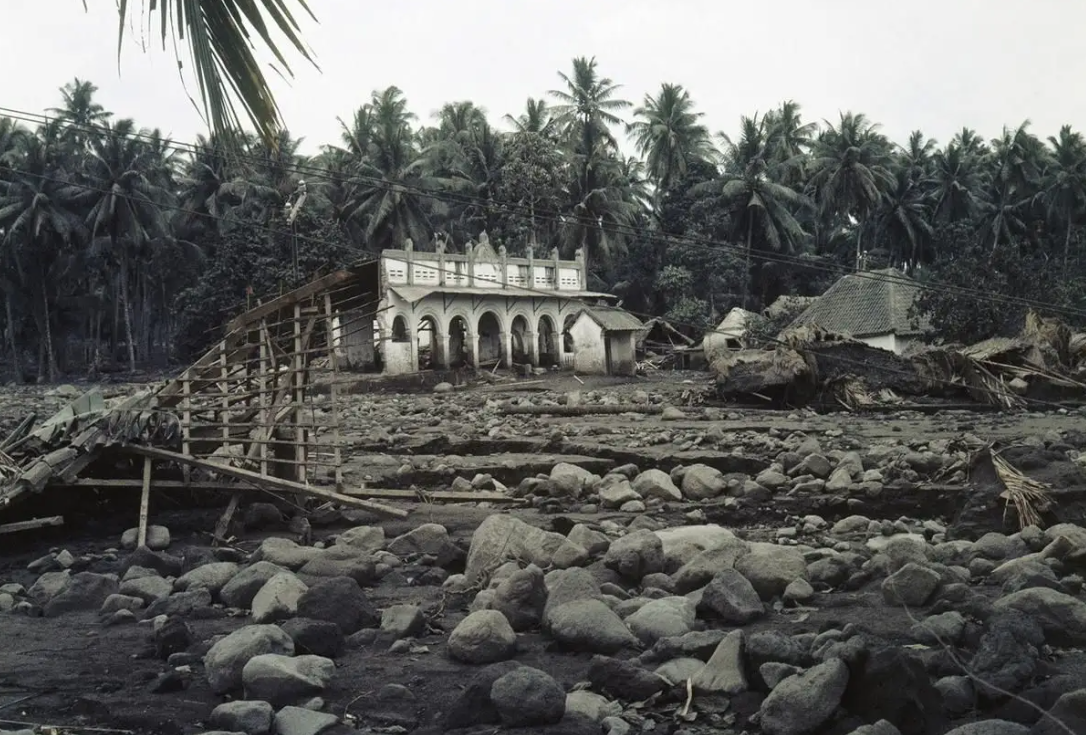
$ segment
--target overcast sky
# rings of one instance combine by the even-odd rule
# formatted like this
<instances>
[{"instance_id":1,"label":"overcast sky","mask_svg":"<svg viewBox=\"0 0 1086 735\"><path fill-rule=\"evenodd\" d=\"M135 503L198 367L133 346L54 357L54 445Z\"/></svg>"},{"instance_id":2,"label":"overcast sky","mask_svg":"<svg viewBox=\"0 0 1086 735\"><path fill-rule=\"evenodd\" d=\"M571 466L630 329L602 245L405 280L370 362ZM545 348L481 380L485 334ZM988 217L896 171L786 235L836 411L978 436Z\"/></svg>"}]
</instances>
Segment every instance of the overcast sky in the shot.
<instances>
[{"instance_id":1,"label":"overcast sky","mask_svg":"<svg viewBox=\"0 0 1086 735\"><path fill-rule=\"evenodd\" d=\"M414 112L426 121L444 102L467 99L485 108L496 124L504 113L520 113L527 97L546 96L575 55L597 56L601 72L622 85L623 96L638 103L663 82L680 83L689 89L712 132L735 132L740 115L763 111L790 97L802 105L807 120L834 119L841 110L863 111L898 143L917 127L942 142L967 125L989 138L1029 117L1038 135L1054 135L1062 124L1086 128L1086 96L1080 90L1086 75L1086 52L1080 44L1086 5L1072 0L1034 0L1027 5L1003 0L766 0L758 3L717 0L416 0L382 3L355 0L309 0L320 23L305 22L304 33L320 64L320 72L297 59L293 82L274 81L287 127L305 139L304 151L338 139L337 115L347 119L372 90L395 84L404 91ZM3 0L0 53L6 71L0 89L0 107L39 113L59 103L58 88L75 75L98 84L100 102L114 112L187 142L206 129L179 79L172 51L162 52L157 38L146 38L147 54L139 49L137 27L117 69L115 0L89 0L86 14L79 0Z\"/></svg>"}]
</instances>

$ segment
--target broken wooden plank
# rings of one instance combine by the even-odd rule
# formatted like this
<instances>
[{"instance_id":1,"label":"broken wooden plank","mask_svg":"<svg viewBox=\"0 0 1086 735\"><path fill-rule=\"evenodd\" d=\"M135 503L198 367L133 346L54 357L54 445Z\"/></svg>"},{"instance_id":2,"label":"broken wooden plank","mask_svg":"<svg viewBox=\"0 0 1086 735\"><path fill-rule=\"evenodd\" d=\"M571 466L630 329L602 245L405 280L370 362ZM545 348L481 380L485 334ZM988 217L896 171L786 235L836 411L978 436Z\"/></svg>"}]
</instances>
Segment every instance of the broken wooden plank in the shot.
<instances>
[{"instance_id":1,"label":"broken wooden plank","mask_svg":"<svg viewBox=\"0 0 1086 735\"><path fill-rule=\"evenodd\" d=\"M517 504L527 502L526 499L513 497L499 492L481 491L477 492L459 491L422 491L389 489L361 488L342 490L343 494L353 497L361 497L374 499L423 501L428 500L446 502L491 502Z\"/></svg>"},{"instance_id":2,"label":"broken wooden plank","mask_svg":"<svg viewBox=\"0 0 1086 735\"><path fill-rule=\"evenodd\" d=\"M63 516L55 516L5 524L0 524L0 535L19 532L29 530L34 530L47 527L54 527L63 525L64 521Z\"/></svg>"},{"instance_id":3,"label":"broken wooden plank","mask_svg":"<svg viewBox=\"0 0 1086 735\"><path fill-rule=\"evenodd\" d=\"M647 404L611 405L607 404L589 405L572 405L574 406L564 405L543 406L539 405L521 405L505 406L500 409L501 413L507 415L545 415L564 416L605 415L611 415L628 413L647 414L657 414L662 412L664 406Z\"/></svg>"},{"instance_id":4,"label":"broken wooden plank","mask_svg":"<svg viewBox=\"0 0 1086 735\"><path fill-rule=\"evenodd\" d=\"M175 452L151 447L129 444L124 444L123 448L132 453L143 457L186 464L219 474L228 476L269 489L331 500L340 504L366 510L385 517L401 519L407 517L408 513L402 510L342 494L315 486L311 486L270 476L228 465L200 459Z\"/></svg>"}]
</instances>

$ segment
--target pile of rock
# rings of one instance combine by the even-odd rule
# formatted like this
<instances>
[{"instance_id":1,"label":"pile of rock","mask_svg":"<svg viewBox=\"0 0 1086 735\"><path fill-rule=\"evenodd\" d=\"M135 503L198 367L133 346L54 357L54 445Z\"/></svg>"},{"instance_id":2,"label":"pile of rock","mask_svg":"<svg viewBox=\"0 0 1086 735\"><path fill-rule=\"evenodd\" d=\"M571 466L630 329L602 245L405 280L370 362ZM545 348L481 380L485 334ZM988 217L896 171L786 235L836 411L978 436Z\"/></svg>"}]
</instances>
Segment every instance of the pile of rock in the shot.
<instances>
[{"instance_id":1,"label":"pile of rock","mask_svg":"<svg viewBox=\"0 0 1086 735\"><path fill-rule=\"evenodd\" d=\"M268 537L251 556L228 550L186 549L183 555L147 548L80 558L61 550L34 562L34 584L0 586L0 608L15 614L52 616L98 608L105 624L146 623L155 654L167 665L152 689L168 692L201 675L215 693L241 697L220 705L207 717L209 726L236 733L319 733L337 724L322 698L337 674L336 660L365 645L403 651L440 620L413 604L377 609L364 588L378 583L443 585L449 604L444 614L468 607L445 641L447 656L478 671L442 720L446 729L493 723L515 728L584 720L615 734L646 727L655 710L671 718L693 690L693 707L710 727L758 727L768 735L806 735L832 723L835 732L874 735L941 733L963 717L986 719L985 730L953 729L955 735L982 732L1050 734L1058 731L1023 700L1056 714L1073 728L1083 722L1086 688L1056 653L1086 645L1086 530L1069 524L949 542L936 522L879 522L855 515L831 524L817 516L798 518L772 541L747 540L716 524L664 528L644 514L625 526L612 521L573 525L567 534L539 529L510 515L494 514L477 527L465 552L441 525L427 524L390 540L379 527L355 527L312 547ZM713 475L688 467L678 483L666 473L621 468L608 483L570 467L558 467L547 481L573 495L628 487L642 498L701 491ZM542 630L558 650L592 655L586 683L567 689L546 670L517 663L522 633ZM884 614L906 614L910 623L892 637L874 635L859 613L856 620L797 634L796 627L816 608L834 606L837 599L884 606ZM232 614L249 616L248 623L224 636L198 641L189 621ZM151 535L158 547L171 542L165 528ZM805 471L833 474L806 456ZM116 563L117 573L90 570Z\"/></svg>"}]
</instances>

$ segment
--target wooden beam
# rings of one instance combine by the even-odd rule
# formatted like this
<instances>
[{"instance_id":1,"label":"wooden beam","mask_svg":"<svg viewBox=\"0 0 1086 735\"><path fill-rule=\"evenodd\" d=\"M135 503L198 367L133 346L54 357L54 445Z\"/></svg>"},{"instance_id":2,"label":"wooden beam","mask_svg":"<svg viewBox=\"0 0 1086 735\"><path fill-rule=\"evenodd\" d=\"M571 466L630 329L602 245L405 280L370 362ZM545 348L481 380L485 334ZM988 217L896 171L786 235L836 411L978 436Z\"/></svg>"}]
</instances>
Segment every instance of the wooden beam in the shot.
<instances>
[{"instance_id":1,"label":"wooden beam","mask_svg":"<svg viewBox=\"0 0 1086 735\"><path fill-rule=\"evenodd\" d=\"M137 534L137 548L142 547L146 545L147 530L149 511L149 504L151 485L151 475L153 460L149 457L145 457L143 465L142 489L141 496L138 531Z\"/></svg>"},{"instance_id":2,"label":"wooden beam","mask_svg":"<svg viewBox=\"0 0 1086 735\"><path fill-rule=\"evenodd\" d=\"M172 461L183 465L187 464L219 474L229 476L250 483L259 488L261 487L278 491L311 496L333 501L342 505L358 508L386 517L399 519L407 518L408 512L362 499L355 498L315 486L310 486L270 476L265 476L253 471L200 459L175 452L147 446L125 444L122 448L136 455L164 461Z\"/></svg>"},{"instance_id":3,"label":"wooden beam","mask_svg":"<svg viewBox=\"0 0 1086 735\"><path fill-rule=\"evenodd\" d=\"M270 300L242 314L228 322L226 329L229 333L241 329L264 319L282 309L290 306L359 277L359 273L351 270L343 269L334 272L310 282L292 291Z\"/></svg>"},{"instance_id":4,"label":"wooden beam","mask_svg":"<svg viewBox=\"0 0 1086 735\"><path fill-rule=\"evenodd\" d=\"M49 527L61 526L64 522L63 516L49 517L5 524L0 525L0 535Z\"/></svg>"},{"instance_id":5,"label":"wooden beam","mask_svg":"<svg viewBox=\"0 0 1086 735\"><path fill-rule=\"evenodd\" d=\"M411 500L423 502L429 500L447 502L490 502L516 504L525 503L526 499L513 497L499 492L479 491L426 491L418 492L411 490L361 488L342 490L343 494L353 497L359 497L390 500Z\"/></svg>"}]
</instances>

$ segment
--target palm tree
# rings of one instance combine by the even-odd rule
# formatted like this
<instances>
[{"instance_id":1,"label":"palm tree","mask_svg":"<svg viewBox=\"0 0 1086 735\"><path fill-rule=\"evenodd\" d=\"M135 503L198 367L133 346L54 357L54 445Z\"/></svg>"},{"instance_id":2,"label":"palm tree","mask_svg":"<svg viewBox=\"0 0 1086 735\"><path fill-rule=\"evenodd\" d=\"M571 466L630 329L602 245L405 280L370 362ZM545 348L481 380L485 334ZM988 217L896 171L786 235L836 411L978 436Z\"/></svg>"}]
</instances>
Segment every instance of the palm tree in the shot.
<instances>
[{"instance_id":1,"label":"palm tree","mask_svg":"<svg viewBox=\"0 0 1086 735\"><path fill-rule=\"evenodd\" d=\"M65 135L77 150L84 150L90 139L94 137L101 126L108 122L112 114L93 99L98 87L91 82L75 77L72 81L65 84L61 89L63 107L51 108L47 111L57 114L57 119L65 124Z\"/></svg>"},{"instance_id":2,"label":"palm tree","mask_svg":"<svg viewBox=\"0 0 1086 735\"><path fill-rule=\"evenodd\" d=\"M1051 164L1047 173L1044 195L1047 202L1049 218L1054 220L1058 218L1062 221L1065 229L1063 263L1065 270L1068 264L1072 229L1086 209L1086 143L1081 134L1073 130L1068 124L1061 128L1058 136L1048 137L1053 151Z\"/></svg>"},{"instance_id":3,"label":"palm tree","mask_svg":"<svg viewBox=\"0 0 1086 735\"><path fill-rule=\"evenodd\" d=\"M278 44L271 37L271 27L277 28L296 52L316 66L299 33L300 28L294 15L299 9L315 20L306 0L202 0L198 4L186 0L151 0L148 7L141 2L140 14L160 12L162 41L165 48L169 35L186 40L204 109L213 133L222 134L240 127L240 119L231 96L237 98L265 145L275 146L281 123L278 107L257 57L252 39L255 35L277 59L277 69L287 75L292 75L290 67ZM120 46L133 4L127 0L118 0Z\"/></svg>"},{"instance_id":4,"label":"palm tree","mask_svg":"<svg viewBox=\"0 0 1086 735\"><path fill-rule=\"evenodd\" d=\"M134 137L134 122L126 119L115 122L107 133L93 140L88 170L89 187L73 187L72 192L91 206L85 221L93 237L101 236L106 239L96 246L98 250L108 247L108 257L120 266L114 281L122 305L130 371L137 369L131 298L132 262L146 245L165 231L166 222L160 207L169 196L161 185L161 173L154 167L160 163L142 140Z\"/></svg>"},{"instance_id":5,"label":"palm tree","mask_svg":"<svg viewBox=\"0 0 1086 735\"><path fill-rule=\"evenodd\" d=\"M913 266L927 258L926 247L933 232L929 198L923 187L923 181L915 179L915 168L906 157L894 174L894 185L882 192L881 202L875 212L875 219L884 238L889 241L891 264L897 265L902 263Z\"/></svg>"},{"instance_id":6,"label":"palm tree","mask_svg":"<svg viewBox=\"0 0 1086 735\"><path fill-rule=\"evenodd\" d=\"M553 109L557 124L561 126L568 158L573 175L567 185L565 212L569 215L563 228L566 252L582 246L588 255L607 264L624 246L624 237L606 231L605 223L631 224L637 206L624 187L629 183L624 174L624 163L617 158L618 145L610 127L623 123L616 111L631 107L630 102L615 97L620 86L610 79L599 75L596 60L578 56L573 61L572 75L558 73L566 88L550 92L561 103Z\"/></svg>"},{"instance_id":7,"label":"palm tree","mask_svg":"<svg viewBox=\"0 0 1086 735\"><path fill-rule=\"evenodd\" d=\"M347 206L346 219L362 229L367 247L376 251L389 247L401 246L408 237L421 246L429 242L432 234L432 226L424 203L427 199L424 191L440 191L458 186L449 179L429 173L430 160L420 156L412 124L416 118L407 108L407 102L400 89L394 86L374 92L369 103L373 129L368 156L352 162L351 194Z\"/></svg>"},{"instance_id":8,"label":"palm tree","mask_svg":"<svg viewBox=\"0 0 1086 735\"><path fill-rule=\"evenodd\" d=\"M816 143L811 164L811 174L808 185L818 204L822 217L840 217L858 220L856 243L856 268L860 267L862 250L861 243L863 228L868 225L867 219L881 199L884 191L893 185L893 177L889 170L890 150L888 141L877 132L878 126L870 121L861 113L843 112L836 126L829 123Z\"/></svg>"},{"instance_id":9,"label":"palm tree","mask_svg":"<svg viewBox=\"0 0 1086 735\"><path fill-rule=\"evenodd\" d=\"M638 151L644 156L649 175L656 188L658 196L669 187L675 177L684 175L691 160L709 160L713 154L708 129L698 121L704 114L693 110L694 104L688 92L680 85L664 83L655 97L646 95L642 106L632 111L636 119L627 126L627 131L633 138Z\"/></svg>"},{"instance_id":10,"label":"palm tree","mask_svg":"<svg viewBox=\"0 0 1086 735\"><path fill-rule=\"evenodd\" d=\"M533 133L549 137L553 132L555 121L545 99L536 99L529 97L526 103L524 112L516 118L507 113L503 119L513 127L516 133Z\"/></svg>"},{"instance_id":11,"label":"palm tree","mask_svg":"<svg viewBox=\"0 0 1086 735\"><path fill-rule=\"evenodd\" d=\"M631 102L615 97L620 87L609 78L599 76L598 67L595 58L578 57L573 60L573 72L571 76L561 72L559 76L566 86L565 90L552 90L550 94L561 103L554 108L555 121L564 127L570 139L580 139L583 152L595 151L601 141L617 149L617 143L610 130L610 126L621 124L622 120L616 113L631 106Z\"/></svg>"},{"instance_id":12,"label":"palm tree","mask_svg":"<svg viewBox=\"0 0 1086 735\"><path fill-rule=\"evenodd\" d=\"M752 255L757 241L764 249L789 253L795 250L806 233L792 212L796 210L813 208L813 202L805 195L780 182L779 176L786 168L784 162L774 162L769 144L770 137L764 119L741 117L741 133L737 141L733 141L726 135L721 136L725 145L724 158L723 187L718 191L733 209L733 227L736 233L745 243L744 256L746 277L743 281L742 308L749 308L752 267ZM716 181L695 187L708 194L708 188L721 186Z\"/></svg>"},{"instance_id":13,"label":"palm tree","mask_svg":"<svg viewBox=\"0 0 1086 735\"><path fill-rule=\"evenodd\" d=\"M39 362L39 374L53 382L59 373L53 342L53 295L57 289L55 267L61 259L63 250L73 244L80 231L80 218L77 213L74 190L58 175L57 152L49 143L59 143L57 137L48 135L34 136L27 135L18 138L22 149L18 159L18 168L0 187L0 228L3 232L3 259L15 278L8 277L5 292L10 322L12 292L8 292L7 286L20 285L31 302L31 310L38 325L42 358Z\"/></svg>"},{"instance_id":14,"label":"palm tree","mask_svg":"<svg viewBox=\"0 0 1086 735\"><path fill-rule=\"evenodd\" d=\"M803 123L800 105L792 100L784 101L777 109L767 112L763 119L767 136L766 143L771 161L784 167L780 172L781 182L793 187L798 187L803 178L805 158L810 148L817 125L813 123Z\"/></svg>"},{"instance_id":15,"label":"palm tree","mask_svg":"<svg viewBox=\"0 0 1086 735\"><path fill-rule=\"evenodd\" d=\"M934 219L942 223L950 223L971 219L980 208L980 188L981 182L978 159L968 146L958 141L952 141L941 151L937 151L932 158L931 193L934 201L933 210Z\"/></svg>"}]
</instances>

